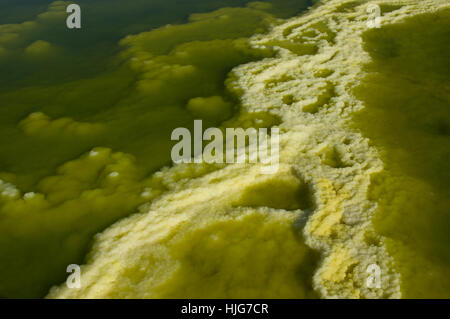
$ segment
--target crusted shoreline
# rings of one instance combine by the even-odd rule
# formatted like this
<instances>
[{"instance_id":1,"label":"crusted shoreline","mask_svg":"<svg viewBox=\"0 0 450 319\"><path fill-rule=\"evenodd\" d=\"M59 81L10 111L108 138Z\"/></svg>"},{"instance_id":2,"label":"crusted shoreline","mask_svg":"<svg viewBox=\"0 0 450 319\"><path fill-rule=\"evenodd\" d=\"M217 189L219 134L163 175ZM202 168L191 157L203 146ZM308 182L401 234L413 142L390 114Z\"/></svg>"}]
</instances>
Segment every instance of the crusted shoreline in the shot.
<instances>
[{"instance_id":1,"label":"crusted shoreline","mask_svg":"<svg viewBox=\"0 0 450 319\"><path fill-rule=\"evenodd\" d=\"M241 117L227 123L231 125L250 121L253 125L268 117L280 118L280 170L276 175L264 176L257 165L235 165L213 167L206 165L179 165L156 174L169 183L171 190L142 207L140 213L120 221L97 236L86 265L82 267L84 283L82 289L72 290L63 285L52 289L48 298L111 298L218 297L249 297L258 295L258 289L270 289L269 297L309 297L308 286L292 283L299 265L309 264L310 248L320 252L321 260L313 276L313 287L323 298L401 298L399 274L395 272L392 259L386 252L383 238L375 233L370 221L377 204L366 199L371 175L383 170L383 164L369 140L348 126L354 112L363 108L364 104L353 96L352 91L365 74L362 68L371 59L363 49L361 36L367 29L367 3L358 1L327 1L306 14L275 27L268 35L256 35L251 41L255 49L276 46L279 51L277 56L237 67L227 82L228 89L240 96L242 105ZM436 10L447 5L445 1L386 1L375 2L392 10L383 14L383 25L402 21L406 17ZM368 267L373 264L381 267L381 289L366 286ZM247 278L252 271L261 277L256 283ZM304 240L294 236L301 231ZM240 257L231 263L232 256Z\"/></svg>"}]
</instances>

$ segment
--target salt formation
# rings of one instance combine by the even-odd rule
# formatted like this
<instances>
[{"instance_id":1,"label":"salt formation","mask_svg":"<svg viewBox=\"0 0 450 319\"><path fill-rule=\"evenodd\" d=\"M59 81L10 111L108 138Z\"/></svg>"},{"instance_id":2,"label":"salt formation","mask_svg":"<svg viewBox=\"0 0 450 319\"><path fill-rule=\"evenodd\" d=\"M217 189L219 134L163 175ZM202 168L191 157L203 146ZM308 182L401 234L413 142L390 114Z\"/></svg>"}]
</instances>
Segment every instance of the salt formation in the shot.
<instances>
[{"instance_id":1,"label":"salt formation","mask_svg":"<svg viewBox=\"0 0 450 319\"><path fill-rule=\"evenodd\" d=\"M371 60L362 47L362 33L367 31L367 2L331 0L302 15L277 26L267 35L258 35L252 38L253 48L278 47L278 56L236 67L227 82L229 90L239 95L242 103L241 116L223 125L240 125L247 122L256 123L267 117L279 119L277 125L280 129L280 169L276 175L262 175L257 165L237 165L217 166L180 164L156 174L170 185L170 190L143 207L140 213L120 221L96 237L95 243L82 270L82 288L69 290L65 285L52 288L48 298L97 298L232 297L236 298L269 297L308 297L312 295L308 282L313 275L313 288L324 298L401 298L399 275L394 271L393 262L385 250L383 238L375 234L370 221L377 204L366 199L371 175L382 170L383 166L376 151L360 133L349 128L352 114L365 106L351 94L365 74L361 67ZM383 12L382 25L400 22L407 17L421 13L434 11L449 5L445 0L401 1L377 1ZM381 288L367 287L368 270L373 264L381 268ZM316 263L312 249L321 253L320 261ZM136 59L133 63L139 64L140 55L137 47ZM146 42L143 35L138 41ZM133 38L129 42L133 49Z\"/></svg>"}]
</instances>

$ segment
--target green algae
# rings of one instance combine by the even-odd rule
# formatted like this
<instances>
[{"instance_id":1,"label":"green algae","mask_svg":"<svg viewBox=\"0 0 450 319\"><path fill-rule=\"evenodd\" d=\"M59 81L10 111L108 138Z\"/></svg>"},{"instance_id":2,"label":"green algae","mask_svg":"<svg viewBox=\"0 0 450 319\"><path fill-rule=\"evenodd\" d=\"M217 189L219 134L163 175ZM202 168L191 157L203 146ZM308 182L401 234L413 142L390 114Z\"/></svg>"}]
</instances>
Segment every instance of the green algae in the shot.
<instances>
[{"instance_id":1,"label":"green algae","mask_svg":"<svg viewBox=\"0 0 450 319\"><path fill-rule=\"evenodd\" d=\"M396 270L400 273L402 294L406 298L449 298L450 284L448 273L450 269L450 257L448 245L450 241L450 116L449 108L450 94L450 61L447 56L450 49L450 13L448 9L435 13L416 16L400 23L369 31L364 34L365 48L373 60L366 68L369 73L356 90L357 97L365 102L366 107L356 118L357 125L379 150L385 165L385 170L372 178L372 185L369 195L371 199L378 202L379 207L374 220L376 231L385 237L389 254L394 257Z\"/></svg>"},{"instance_id":2,"label":"green algae","mask_svg":"<svg viewBox=\"0 0 450 319\"><path fill-rule=\"evenodd\" d=\"M154 290L163 298L270 298L274 299L289 298L318 298L317 294L312 289L312 272L318 260L317 254L308 248L304 243L302 238L298 238L298 229L292 226L294 220L278 212L276 219L272 220L263 209L258 213L246 214L244 210L234 217L221 218L197 231L186 234L181 240L177 240L169 245L172 256L182 265L169 280ZM204 240L212 236L214 240Z\"/></svg>"},{"instance_id":3,"label":"green algae","mask_svg":"<svg viewBox=\"0 0 450 319\"><path fill-rule=\"evenodd\" d=\"M10 189L9 182L18 187L17 193L0 198L0 256L0 295L6 297L39 297L44 295L50 286L64 280L68 263L81 263L94 235L121 218L136 212L137 207L170 188L170 182L151 175L155 170L170 163L170 132L177 127L191 127L194 119L202 116L207 126L219 125L226 117L216 110L201 111L192 100L220 98L219 109L225 105L230 109L228 118L239 109L238 98L225 84L231 69L237 65L271 56L271 50L251 49L246 38L256 33L267 31L275 19L273 14L284 17L305 8L308 1L275 1L272 6L262 3L253 3L247 8L230 8L204 14L196 14L185 24L152 29L167 23L181 23L189 13L206 11L227 5L240 5L247 1L206 1L191 8L188 1L174 11L166 0L149 6L146 1L134 1L127 9L125 16L113 29L110 24L99 23L99 15L109 22L123 10L118 1L109 2L105 12L105 0L90 4L79 1L87 13L84 29L70 33L65 27L64 2L56 2L50 8L51 14L43 14L30 24L15 26L13 41L5 35L0 54L0 67L2 71L0 99L0 177L4 182L1 186L2 191ZM145 30L150 32L126 38L118 46L117 41L128 34ZM250 123L259 117L250 115L246 121ZM189 178L206 173L193 171ZM42 6L32 9L41 12ZM152 64L142 67L150 59ZM149 20L146 13L155 18ZM134 24L131 20L143 21Z\"/></svg>"},{"instance_id":4,"label":"green algae","mask_svg":"<svg viewBox=\"0 0 450 319\"><path fill-rule=\"evenodd\" d=\"M78 290L68 289L63 283L52 289L48 298L102 298L219 297L250 296L309 297L312 278L314 287L323 297L372 298L400 297L399 271L405 280L405 272L392 266L392 259L385 250L386 245L401 268L398 257L407 255L407 249L396 255L394 237L386 239L373 232L370 221L378 199L381 203L386 197L382 191L391 188L396 200L404 187L402 178L396 181L374 177L369 198L367 191L372 174L382 171L383 166L375 147L371 147L368 140L342 126L360 103L349 91L361 73L361 61L369 61L361 46L360 32L367 29L365 21L356 21L352 12L336 14L335 10L342 2L337 0L318 14L307 15L293 22L294 28L285 33L282 25L266 37L255 37L254 45L264 45L264 40L318 41L319 53L315 56L299 56L283 51L277 57L239 66L225 82L231 95L242 96L242 110L224 123L253 125L280 125L285 127L282 173L269 177L260 175L254 167L226 166L216 170L217 166L198 168L180 165L156 173L145 193L151 197L154 191L169 191L145 206L145 210L119 222L97 235L92 249L82 268L87 285ZM121 43L127 47L121 56L138 76L131 102L150 96L158 89L167 90L165 83L174 83L181 88L179 78L193 78L202 67L180 64L193 47L174 41L161 48L152 46L147 40L159 35L152 32L125 38ZM231 105L224 95L191 97L186 107L188 111L211 116L214 112L205 112L205 101L209 101L221 111ZM112 185L128 172L115 165L100 174L102 185ZM372 262L381 267L381 289L371 288L367 283L367 268ZM295 101L302 100L299 90L304 83L304 90L321 102L309 112ZM433 9L433 0L405 7L401 17ZM41 123L45 119L52 129L67 121L64 117L33 115ZM207 43L227 41L225 47L242 47L242 39L214 39L202 34ZM381 60L393 55L392 41L384 41L379 45L388 44L387 49L371 52L375 56L381 52ZM170 27L158 32L174 31L192 37L194 28L190 25L187 30ZM83 128L87 121L69 121L70 130ZM69 167L79 167L73 164L59 172L70 176L69 181L77 180ZM322 252L321 263L317 261L306 244ZM21 122L26 132L34 128L29 116ZM323 59L330 43L340 51ZM60 185L57 178L45 183L45 187L56 188ZM223 22L228 16L222 11L211 15ZM372 89L358 94L365 100L377 90ZM265 11L268 6L259 3L248 8ZM319 30L308 30L307 20L321 23L313 25ZM381 151L387 152L380 139L374 138ZM192 24L203 23L200 15L190 20ZM426 187L416 185L415 190L426 193ZM348 11L363 12L362 5ZM6 185L7 193L14 194L12 186ZM179 59L172 63L170 51ZM287 34L289 39L280 39L279 34ZM396 13L385 20L395 21ZM409 289L404 282L400 283L404 291ZM176 103L179 96L168 97ZM431 287L420 285L427 293ZM271 116L271 111L282 116ZM368 124L377 125L373 119Z\"/></svg>"}]
</instances>

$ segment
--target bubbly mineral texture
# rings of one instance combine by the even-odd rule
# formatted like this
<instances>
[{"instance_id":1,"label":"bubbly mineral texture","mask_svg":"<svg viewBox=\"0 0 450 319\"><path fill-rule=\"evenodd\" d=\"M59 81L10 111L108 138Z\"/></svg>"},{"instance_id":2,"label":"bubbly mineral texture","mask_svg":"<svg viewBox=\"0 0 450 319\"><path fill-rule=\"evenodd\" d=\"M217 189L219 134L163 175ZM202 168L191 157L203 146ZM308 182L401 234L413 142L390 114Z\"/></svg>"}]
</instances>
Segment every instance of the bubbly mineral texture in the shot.
<instances>
[{"instance_id":1,"label":"bubbly mineral texture","mask_svg":"<svg viewBox=\"0 0 450 319\"><path fill-rule=\"evenodd\" d=\"M179 185L180 181L213 171L216 167L183 167L178 173L152 174L171 161L171 132L178 127L192 127L195 119L204 119L204 126L217 126L236 112L238 99L227 91L224 84L228 73L235 66L272 55L273 51L252 48L247 38L255 33L267 31L277 20L265 10L273 7L254 3L247 7L229 8L192 16L189 23L155 28L151 31L123 39L118 53L116 40L107 62L100 61L109 45L95 44L112 25L97 24L99 32L87 26L81 33L69 33L65 23L67 2L56 1L32 21L0 26L0 69L2 74L0 96L0 256L0 297L43 297L52 285L65 281L67 264L82 263L94 235L120 219L137 212L140 205ZM90 7L89 1L82 7L95 16L103 17L101 8ZM148 10L155 2L133 1L131 6L141 6ZM117 6L110 12L122 11L122 1L116 1ZM210 0L201 3L210 7ZM93 1L105 4L112 1ZM158 12L148 19L159 17ZM267 116L264 123L272 123Z\"/></svg>"},{"instance_id":2,"label":"bubbly mineral texture","mask_svg":"<svg viewBox=\"0 0 450 319\"><path fill-rule=\"evenodd\" d=\"M33 21L0 26L0 66L7 69L19 64L25 66L3 85L26 84L9 92L0 91L0 165L0 297L35 297L45 294L49 286L60 282L48 292L47 298L383 298L449 296L448 262L448 170L433 179L432 167L448 159L449 131L448 107L448 39L449 0L323 0L299 17L281 21L273 15L284 16L307 1L276 0L192 15L187 23L160 27L136 34L137 24L124 29L119 51L103 63L104 55L77 60L82 50L69 51L56 25L64 23L66 2L56 1ZM207 127L234 128L280 128L280 165L277 174L262 174L262 164L182 164L161 168L170 161L170 134L175 127L191 128L195 119L202 119ZM89 246L90 251L81 267L81 289L70 289L64 282L66 265L81 262ZM61 70L49 70L51 65L64 65L63 55L84 63L66 67L70 72L60 83ZM33 86L29 72L49 67L48 82ZM372 28L372 12L370 4L377 4L381 14L380 28ZM371 278L374 267L380 270L379 287ZM430 163L417 173L415 161ZM420 131L411 123L421 122ZM87 43L96 42L95 35Z\"/></svg>"},{"instance_id":3,"label":"bubbly mineral texture","mask_svg":"<svg viewBox=\"0 0 450 319\"><path fill-rule=\"evenodd\" d=\"M361 133L350 127L349 123L354 113L365 106L352 91L367 74L363 67L372 61L363 47L363 35L368 29L367 1L326 1L306 14L276 26L268 35L257 35L252 38L252 50L276 47L278 55L236 67L226 82L228 90L240 97L241 113L223 125L254 125L268 118L278 119L270 124L281 128L280 170L275 175L261 175L259 166L231 165L224 167L195 166L196 174L192 176L193 165L178 165L155 174L165 180L174 180L171 189L141 208L141 212L117 223L98 235L82 271L82 289L69 289L64 285L51 289L48 298L75 298L252 297L314 297L314 290L326 298L354 298L401 297L401 282L392 257L387 252L384 238L375 232L371 222L376 206L376 200L369 200L367 195L372 176L384 169L377 151ZM406 1L377 1L383 12L382 29L418 14L439 11L448 6L448 1ZM125 40L136 67L147 64L150 73L156 62L146 52L152 52L152 37L163 36L166 29L154 34L143 34ZM381 289L367 285L367 269L374 264L381 268ZM194 66L173 67L165 73L175 79L181 74L198 72ZM189 110L202 113L202 100L191 100ZM182 59L193 51L187 46L174 52ZM144 91L156 85L150 77L139 86ZM216 105L225 105L217 99ZM228 19L226 15L216 19Z\"/></svg>"}]
</instances>

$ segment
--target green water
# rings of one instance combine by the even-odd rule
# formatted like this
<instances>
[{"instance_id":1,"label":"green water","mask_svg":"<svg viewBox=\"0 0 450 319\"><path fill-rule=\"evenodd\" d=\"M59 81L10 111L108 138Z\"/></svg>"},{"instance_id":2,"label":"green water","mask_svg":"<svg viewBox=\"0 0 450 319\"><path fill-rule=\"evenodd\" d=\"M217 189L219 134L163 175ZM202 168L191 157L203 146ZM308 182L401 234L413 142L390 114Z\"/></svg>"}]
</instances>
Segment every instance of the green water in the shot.
<instances>
[{"instance_id":1,"label":"green water","mask_svg":"<svg viewBox=\"0 0 450 319\"><path fill-rule=\"evenodd\" d=\"M375 219L376 230L387 238L388 252L394 257L397 271L401 274L401 285L403 298L449 298L450 284L450 256L448 246L450 239L450 116L449 108L450 94L450 9L436 14L430 14L413 17L402 23L368 31L364 36L365 48L374 61L367 66L368 75L356 92L358 98L364 100L368 107L356 117L357 125L380 151L385 165L385 171L373 177L370 198L380 204Z\"/></svg>"},{"instance_id":2,"label":"green water","mask_svg":"<svg viewBox=\"0 0 450 319\"><path fill-rule=\"evenodd\" d=\"M266 114L241 114L238 93L230 85L232 77L229 73L235 66L273 56L272 49L256 49L249 46L247 37L269 30L270 25L304 10L311 1L285 0L254 2L235 0L153 0L133 0L124 5L122 0L80 0L83 29L67 30L65 23L65 3L48 1L6 0L0 4L0 182L0 297L44 297L51 286L65 281L67 264L82 264L95 235L116 221L136 212L140 205L171 189L176 182L206 173L205 168L163 176L153 173L170 163L171 133L175 127L192 127L194 119L202 119L205 127L224 125L228 127L271 126L279 120ZM368 106L355 117L355 124L380 152L386 170L372 177L369 199L379 204L374 223L377 232L385 237L389 254L394 258L396 271L400 272L402 295L407 298L448 298L450 289L448 244L450 237L450 116L448 110L450 95L450 49L450 10L413 17L404 22L364 33L364 46L373 61L365 67L369 74L354 92ZM232 258L244 247L228 245L226 239L235 236L243 240L261 224L255 216L253 227L221 223L188 236L188 240L174 245L175 256L189 266L178 273L163 296L204 296L207 287L216 289L214 296L220 297L227 281L216 287L203 279L224 259L229 270L237 267ZM310 281L318 259L310 249L299 244L287 224L275 232L270 225L260 233L262 241L269 235L280 239L294 258L288 262L281 257L279 265L295 268L304 255L307 262L298 269L298 277L307 284L307 292L285 290L283 296L315 297ZM242 194L246 206L283 207L289 203L282 187L275 183L277 192L256 188L255 194ZM271 270L264 268L267 251L253 254L260 268L249 277L253 264L237 278L257 281ZM274 43L300 54L315 54L319 48ZM224 239L214 247L202 240L206 235L221 230ZM275 290L263 292L265 296L277 297ZM192 246L208 253L193 254ZM351 10L351 4L342 6L341 11ZM22 196L28 192L35 192L36 196ZM11 184L21 191L16 195ZM276 256L279 245L271 252Z\"/></svg>"},{"instance_id":3,"label":"green water","mask_svg":"<svg viewBox=\"0 0 450 319\"><path fill-rule=\"evenodd\" d=\"M82 12L82 30L67 30L65 23L65 4L57 3L50 9L57 14L35 18L46 10L51 1L7 1L1 6L0 24L36 21L32 28L22 25L16 26L12 40L8 30L0 29L0 44L6 51L0 53L0 180L14 184L22 193L31 192L38 194L30 200L18 196L0 197L0 297L43 297L51 286L65 280L67 264L82 262L94 235L116 221L136 211L138 206L156 196L141 197L142 190L148 187L162 192L171 187L164 181L152 176L153 172L170 162L170 134L175 127L191 127L194 119L202 118L206 126L216 126L239 111L236 96L226 88L228 72L235 66L272 55L271 50L259 50L248 47L247 38L255 33L267 31L275 17L284 18L304 10L310 1L273 0L270 7L263 3L256 3L245 9L246 1L166 1L130 1L124 6L122 1L80 1ZM219 104L230 109L220 114L202 114L185 107L190 100L199 97L219 97ZM133 65L134 50L144 50L156 63L143 71ZM143 42L137 38L119 45L119 41L128 35L152 30ZM188 22L190 13L206 12ZM115 181L109 174L120 173L120 182ZM92 158L87 154L94 148L98 155ZM169 23L175 26L156 29ZM226 6L235 8L212 11Z\"/></svg>"}]
</instances>

